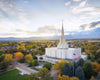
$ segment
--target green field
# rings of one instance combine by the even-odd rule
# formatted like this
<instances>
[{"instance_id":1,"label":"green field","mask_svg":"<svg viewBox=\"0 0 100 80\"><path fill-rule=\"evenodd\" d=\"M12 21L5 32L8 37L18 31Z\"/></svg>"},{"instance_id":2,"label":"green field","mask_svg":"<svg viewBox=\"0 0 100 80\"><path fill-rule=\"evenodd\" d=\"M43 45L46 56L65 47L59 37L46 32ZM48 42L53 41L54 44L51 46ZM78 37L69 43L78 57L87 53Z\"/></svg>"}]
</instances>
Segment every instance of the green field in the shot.
<instances>
[{"instance_id":1,"label":"green field","mask_svg":"<svg viewBox=\"0 0 100 80\"><path fill-rule=\"evenodd\" d=\"M100 40L90 40L87 42L100 42Z\"/></svg>"},{"instance_id":2,"label":"green field","mask_svg":"<svg viewBox=\"0 0 100 80\"><path fill-rule=\"evenodd\" d=\"M19 70L15 69L13 70L12 70L2 74L0 74L0 80L27 80L28 76L27 75L21 76L15 76L18 74Z\"/></svg>"}]
</instances>

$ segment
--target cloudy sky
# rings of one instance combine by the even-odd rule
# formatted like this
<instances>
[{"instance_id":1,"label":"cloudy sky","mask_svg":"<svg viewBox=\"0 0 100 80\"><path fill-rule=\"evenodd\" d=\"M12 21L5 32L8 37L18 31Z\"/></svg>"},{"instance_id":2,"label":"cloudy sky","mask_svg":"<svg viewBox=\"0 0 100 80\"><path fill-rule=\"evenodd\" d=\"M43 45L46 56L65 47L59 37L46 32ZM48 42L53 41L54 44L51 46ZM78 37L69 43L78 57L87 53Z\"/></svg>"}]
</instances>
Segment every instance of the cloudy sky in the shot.
<instances>
[{"instance_id":1,"label":"cloudy sky","mask_svg":"<svg viewBox=\"0 0 100 80\"><path fill-rule=\"evenodd\" d=\"M100 34L100 0L0 0L0 37L18 37L22 38L27 37L39 37L50 36L59 35L60 33L62 23L62 19L63 20L65 32L65 35L69 35L73 36L75 35L79 37L85 36L86 37L91 36L92 39L94 37L92 36L97 36L97 39Z\"/></svg>"}]
</instances>

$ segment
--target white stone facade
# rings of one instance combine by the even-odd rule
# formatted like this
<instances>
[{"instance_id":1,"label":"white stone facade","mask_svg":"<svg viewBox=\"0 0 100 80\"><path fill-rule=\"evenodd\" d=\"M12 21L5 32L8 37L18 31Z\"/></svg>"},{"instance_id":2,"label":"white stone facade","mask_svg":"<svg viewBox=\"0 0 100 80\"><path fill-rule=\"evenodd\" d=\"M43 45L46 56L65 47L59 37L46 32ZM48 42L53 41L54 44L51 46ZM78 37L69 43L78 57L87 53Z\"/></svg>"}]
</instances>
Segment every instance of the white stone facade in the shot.
<instances>
[{"instance_id":1,"label":"white stone facade","mask_svg":"<svg viewBox=\"0 0 100 80\"><path fill-rule=\"evenodd\" d=\"M73 59L73 55L74 53L78 55L80 58L81 56L81 48L71 48L63 49L55 47L50 47L52 48L47 48L46 47L45 52L46 50L45 55L47 57L57 58L60 59L58 58L63 59Z\"/></svg>"}]
</instances>

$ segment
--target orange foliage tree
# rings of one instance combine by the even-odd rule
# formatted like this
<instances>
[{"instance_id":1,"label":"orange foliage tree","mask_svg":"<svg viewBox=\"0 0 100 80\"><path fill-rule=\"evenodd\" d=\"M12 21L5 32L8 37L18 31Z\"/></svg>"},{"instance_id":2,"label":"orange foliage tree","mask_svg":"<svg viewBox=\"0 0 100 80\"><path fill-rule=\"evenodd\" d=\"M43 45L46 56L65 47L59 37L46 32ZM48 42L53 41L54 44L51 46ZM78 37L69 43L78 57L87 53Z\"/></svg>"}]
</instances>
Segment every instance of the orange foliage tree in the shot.
<instances>
[{"instance_id":1,"label":"orange foliage tree","mask_svg":"<svg viewBox=\"0 0 100 80\"><path fill-rule=\"evenodd\" d=\"M92 67L93 65L94 72L98 74L100 71L100 64L96 63L97 62L92 62Z\"/></svg>"},{"instance_id":2,"label":"orange foliage tree","mask_svg":"<svg viewBox=\"0 0 100 80\"><path fill-rule=\"evenodd\" d=\"M19 52L15 52L17 53L14 53L14 58L19 61L19 60L23 59L24 56L23 53Z\"/></svg>"}]
</instances>

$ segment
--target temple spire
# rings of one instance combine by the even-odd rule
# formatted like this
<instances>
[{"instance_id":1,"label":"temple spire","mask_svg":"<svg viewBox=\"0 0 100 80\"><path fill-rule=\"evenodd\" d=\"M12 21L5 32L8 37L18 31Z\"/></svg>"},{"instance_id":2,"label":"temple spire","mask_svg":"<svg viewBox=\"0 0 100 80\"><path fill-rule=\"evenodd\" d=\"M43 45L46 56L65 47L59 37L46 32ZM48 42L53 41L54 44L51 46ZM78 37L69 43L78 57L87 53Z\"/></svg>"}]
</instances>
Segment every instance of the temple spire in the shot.
<instances>
[{"instance_id":1,"label":"temple spire","mask_svg":"<svg viewBox=\"0 0 100 80\"><path fill-rule=\"evenodd\" d=\"M60 42L62 45L65 41L64 31L63 24L63 20L62 23L62 28L61 33Z\"/></svg>"},{"instance_id":2,"label":"temple spire","mask_svg":"<svg viewBox=\"0 0 100 80\"><path fill-rule=\"evenodd\" d=\"M61 32L60 41L58 45L58 48L68 48L68 44L66 43L66 39L65 38L63 25L63 20L62 23L62 28Z\"/></svg>"},{"instance_id":3,"label":"temple spire","mask_svg":"<svg viewBox=\"0 0 100 80\"><path fill-rule=\"evenodd\" d=\"M64 35L64 31L63 24L63 20L62 22L62 30L61 35L65 36Z\"/></svg>"}]
</instances>

